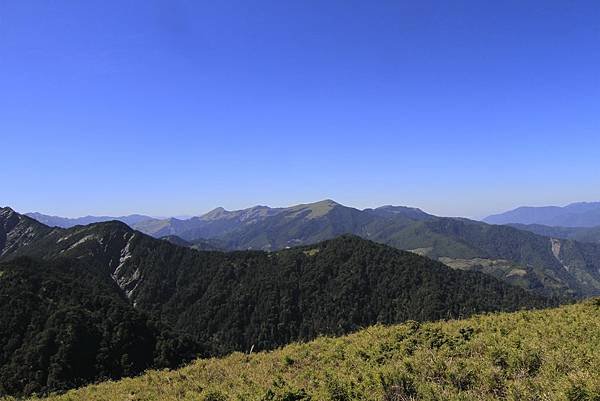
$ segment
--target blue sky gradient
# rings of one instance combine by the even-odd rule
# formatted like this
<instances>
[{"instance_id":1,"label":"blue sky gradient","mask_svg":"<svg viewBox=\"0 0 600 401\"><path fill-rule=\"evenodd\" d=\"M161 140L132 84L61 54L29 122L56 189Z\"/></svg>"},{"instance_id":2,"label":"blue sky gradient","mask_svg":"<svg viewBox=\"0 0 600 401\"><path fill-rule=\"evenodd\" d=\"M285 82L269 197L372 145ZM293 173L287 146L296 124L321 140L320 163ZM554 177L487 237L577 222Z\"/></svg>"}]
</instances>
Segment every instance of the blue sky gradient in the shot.
<instances>
[{"instance_id":1,"label":"blue sky gradient","mask_svg":"<svg viewBox=\"0 0 600 401\"><path fill-rule=\"evenodd\" d=\"M600 2L596 1L266 1L6 1L0 1L0 203L24 212L35 211L66 216L139 213L155 215L199 214L220 205L233 210L257 204L281 206L329 198L359 208L391 204L417 206L435 214L478 217L520 205L563 204L573 201L600 200Z\"/></svg>"}]
</instances>

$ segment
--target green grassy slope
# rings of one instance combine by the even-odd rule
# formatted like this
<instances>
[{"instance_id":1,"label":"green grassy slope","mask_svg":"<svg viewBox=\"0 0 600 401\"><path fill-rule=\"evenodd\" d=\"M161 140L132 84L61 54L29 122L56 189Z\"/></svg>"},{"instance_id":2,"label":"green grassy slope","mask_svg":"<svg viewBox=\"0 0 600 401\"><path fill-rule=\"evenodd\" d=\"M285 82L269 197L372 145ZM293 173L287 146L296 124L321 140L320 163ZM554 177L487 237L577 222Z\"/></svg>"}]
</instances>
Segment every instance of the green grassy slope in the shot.
<instances>
[{"instance_id":1,"label":"green grassy slope","mask_svg":"<svg viewBox=\"0 0 600 401\"><path fill-rule=\"evenodd\" d=\"M94 385L49 398L48 401L153 400L159 401L182 400L396 400L547 400L590 401L600 399L600 355L597 348L600 343L600 300L596 299L554 309L482 315L468 319L421 324L413 323L391 326L374 326L351 335L338 338L320 338L307 344L293 344L278 350L248 355L237 353L222 359L199 360L184 368L174 371L150 371L139 377Z\"/></svg>"}]
</instances>

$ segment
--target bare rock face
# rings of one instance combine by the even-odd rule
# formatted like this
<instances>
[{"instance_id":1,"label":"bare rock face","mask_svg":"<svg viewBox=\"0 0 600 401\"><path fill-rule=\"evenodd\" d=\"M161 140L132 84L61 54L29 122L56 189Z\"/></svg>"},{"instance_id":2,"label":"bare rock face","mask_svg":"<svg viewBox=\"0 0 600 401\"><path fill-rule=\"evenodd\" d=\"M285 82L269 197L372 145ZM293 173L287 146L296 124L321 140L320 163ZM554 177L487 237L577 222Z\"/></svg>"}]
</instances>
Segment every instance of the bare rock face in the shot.
<instances>
[{"instance_id":1,"label":"bare rock face","mask_svg":"<svg viewBox=\"0 0 600 401\"><path fill-rule=\"evenodd\" d=\"M34 220L15 212L10 207L0 208L0 257L9 254L17 249L27 245L49 233L52 229L41 224Z\"/></svg>"},{"instance_id":2,"label":"bare rock face","mask_svg":"<svg viewBox=\"0 0 600 401\"><path fill-rule=\"evenodd\" d=\"M66 229L56 227L51 228L27 216L22 215L7 207L0 209L0 259L8 259L21 255L27 255L43 259L51 259L63 257L84 260L107 272L121 289L124 295L131 299L142 277L140 267L130 267L132 253L135 246L134 242L139 234L134 231L124 224L116 221L94 224L86 226L78 226Z\"/></svg>"}]
</instances>

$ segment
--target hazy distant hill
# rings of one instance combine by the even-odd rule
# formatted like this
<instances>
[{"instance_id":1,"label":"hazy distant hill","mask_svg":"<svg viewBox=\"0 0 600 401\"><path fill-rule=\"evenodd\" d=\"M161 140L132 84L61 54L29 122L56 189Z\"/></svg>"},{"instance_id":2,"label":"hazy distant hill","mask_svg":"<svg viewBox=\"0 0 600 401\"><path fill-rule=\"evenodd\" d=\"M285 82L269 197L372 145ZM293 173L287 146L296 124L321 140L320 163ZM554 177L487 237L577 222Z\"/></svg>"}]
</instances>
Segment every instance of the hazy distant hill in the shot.
<instances>
[{"instance_id":1,"label":"hazy distant hill","mask_svg":"<svg viewBox=\"0 0 600 401\"><path fill-rule=\"evenodd\" d=\"M484 221L491 224L507 224L512 223L529 225L534 224L550 226L573 227L591 227L600 226L600 202L582 202L570 204L564 207L551 206L543 207L520 207L511 211L486 217Z\"/></svg>"},{"instance_id":2,"label":"hazy distant hill","mask_svg":"<svg viewBox=\"0 0 600 401\"><path fill-rule=\"evenodd\" d=\"M174 331L186 334L211 354L271 348L293 341L310 339L322 334L342 334L377 322L392 323L409 319L426 320L469 315L476 312L549 305L549 301L480 273L453 270L436 261L352 236L346 236L312 245L275 252L241 251L227 253L198 251L153 238L115 221L63 229L47 227L34 220L5 208L0 210L0 260L9 262L0 266L0 293L7 294L18 291L21 301L11 295L0 298L0 327L6 327L4 357L7 364L2 373L10 385L3 390L11 393L58 389L90 380L101 374L105 352L112 352L109 360L133 366L148 366L154 336L146 337L149 349L139 353L107 349L101 344L116 340L111 324L128 323L130 318L111 317L108 321L99 308L103 301L112 310L110 298L120 299L122 312L136 316L141 313ZM159 336L162 342L160 357L151 361L179 361L178 341L164 333ZM16 354L36 358L35 344L45 344L46 338L56 338L40 356L49 355L38 364L10 357L21 343L29 351ZM75 352L85 362L85 370L64 355L53 359L54 352ZM45 309L32 323L30 311L41 311L30 302L39 298ZM28 369L36 370L27 374L29 386L14 380ZM136 338L119 331L125 338L117 344L135 344ZM137 372L137 367L130 370L115 370L114 376ZM81 345L81 341L97 340L101 347ZM72 311L58 320L62 304ZM24 343L23 336L30 336L33 340ZM28 331L20 331L19 324ZM25 256L32 259L14 259Z\"/></svg>"},{"instance_id":3,"label":"hazy distant hill","mask_svg":"<svg viewBox=\"0 0 600 401\"><path fill-rule=\"evenodd\" d=\"M257 206L252 208L236 211L228 211L222 208L217 208L201 216L183 220L173 218L161 220L152 220L138 223L133 225L134 228L152 236L159 237L170 235L176 235L186 240L191 241L202 238L212 238L221 236L246 224L250 224L278 213L283 209L271 208L264 206Z\"/></svg>"},{"instance_id":4,"label":"hazy distant hill","mask_svg":"<svg viewBox=\"0 0 600 401\"><path fill-rule=\"evenodd\" d=\"M556 238L570 239L581 242L600 243L600 226L594 227L557 227L534 224L527 225L523 224L508 224L508 225L521 230L530 231L540 235Z\"/></svg>"},{"instance_id":5,"label":"hazy distant hill","mask_svg":"<svg viewBox=\"0 0 600 401\"><path fill-rule=\"evenodd\" d=\"M56 227L69 228L78 225L83 225L114 220L121 221L131 226L138 224L145 221L152 221L157 219L147 216L136 214L116 217L108 216L89 216L74 218L67 218L56 216L45 215L37 212L27 213L25 215L51 227Z\"/></svg>"}]
</instances>

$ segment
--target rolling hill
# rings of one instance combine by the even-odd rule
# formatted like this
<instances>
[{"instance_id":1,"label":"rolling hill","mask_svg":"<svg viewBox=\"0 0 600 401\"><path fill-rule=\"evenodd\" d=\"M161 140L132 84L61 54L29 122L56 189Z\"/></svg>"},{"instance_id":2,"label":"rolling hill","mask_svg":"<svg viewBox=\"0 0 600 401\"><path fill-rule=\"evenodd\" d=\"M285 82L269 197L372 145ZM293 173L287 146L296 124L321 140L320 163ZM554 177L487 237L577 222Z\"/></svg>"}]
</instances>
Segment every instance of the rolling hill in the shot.
<instances>
[{"instance_id":1,"label":"rolling hill","mask_svg":"<svg viewBox=\"0 0 600 401\"><path fill-rule=\"evenodd\" d=\"M340 400L350 401L435 400L455 401L538 400L591 401L600 399L600 376L596 373L600 362L597 346L600 341L600 300L590 300L578 304L543 310L480 315L464 320L455 320L421 324L410 322L401 325L368 327L352 335L336 338L324 337L306 344L292 344L276 351L247 354L237 353L222 359L201 359L179 370L150 371L136 378L97 384L49 397L46 401L181 400L222 401L245 400L301 401Z\"/></svg>"}]
</instances>

